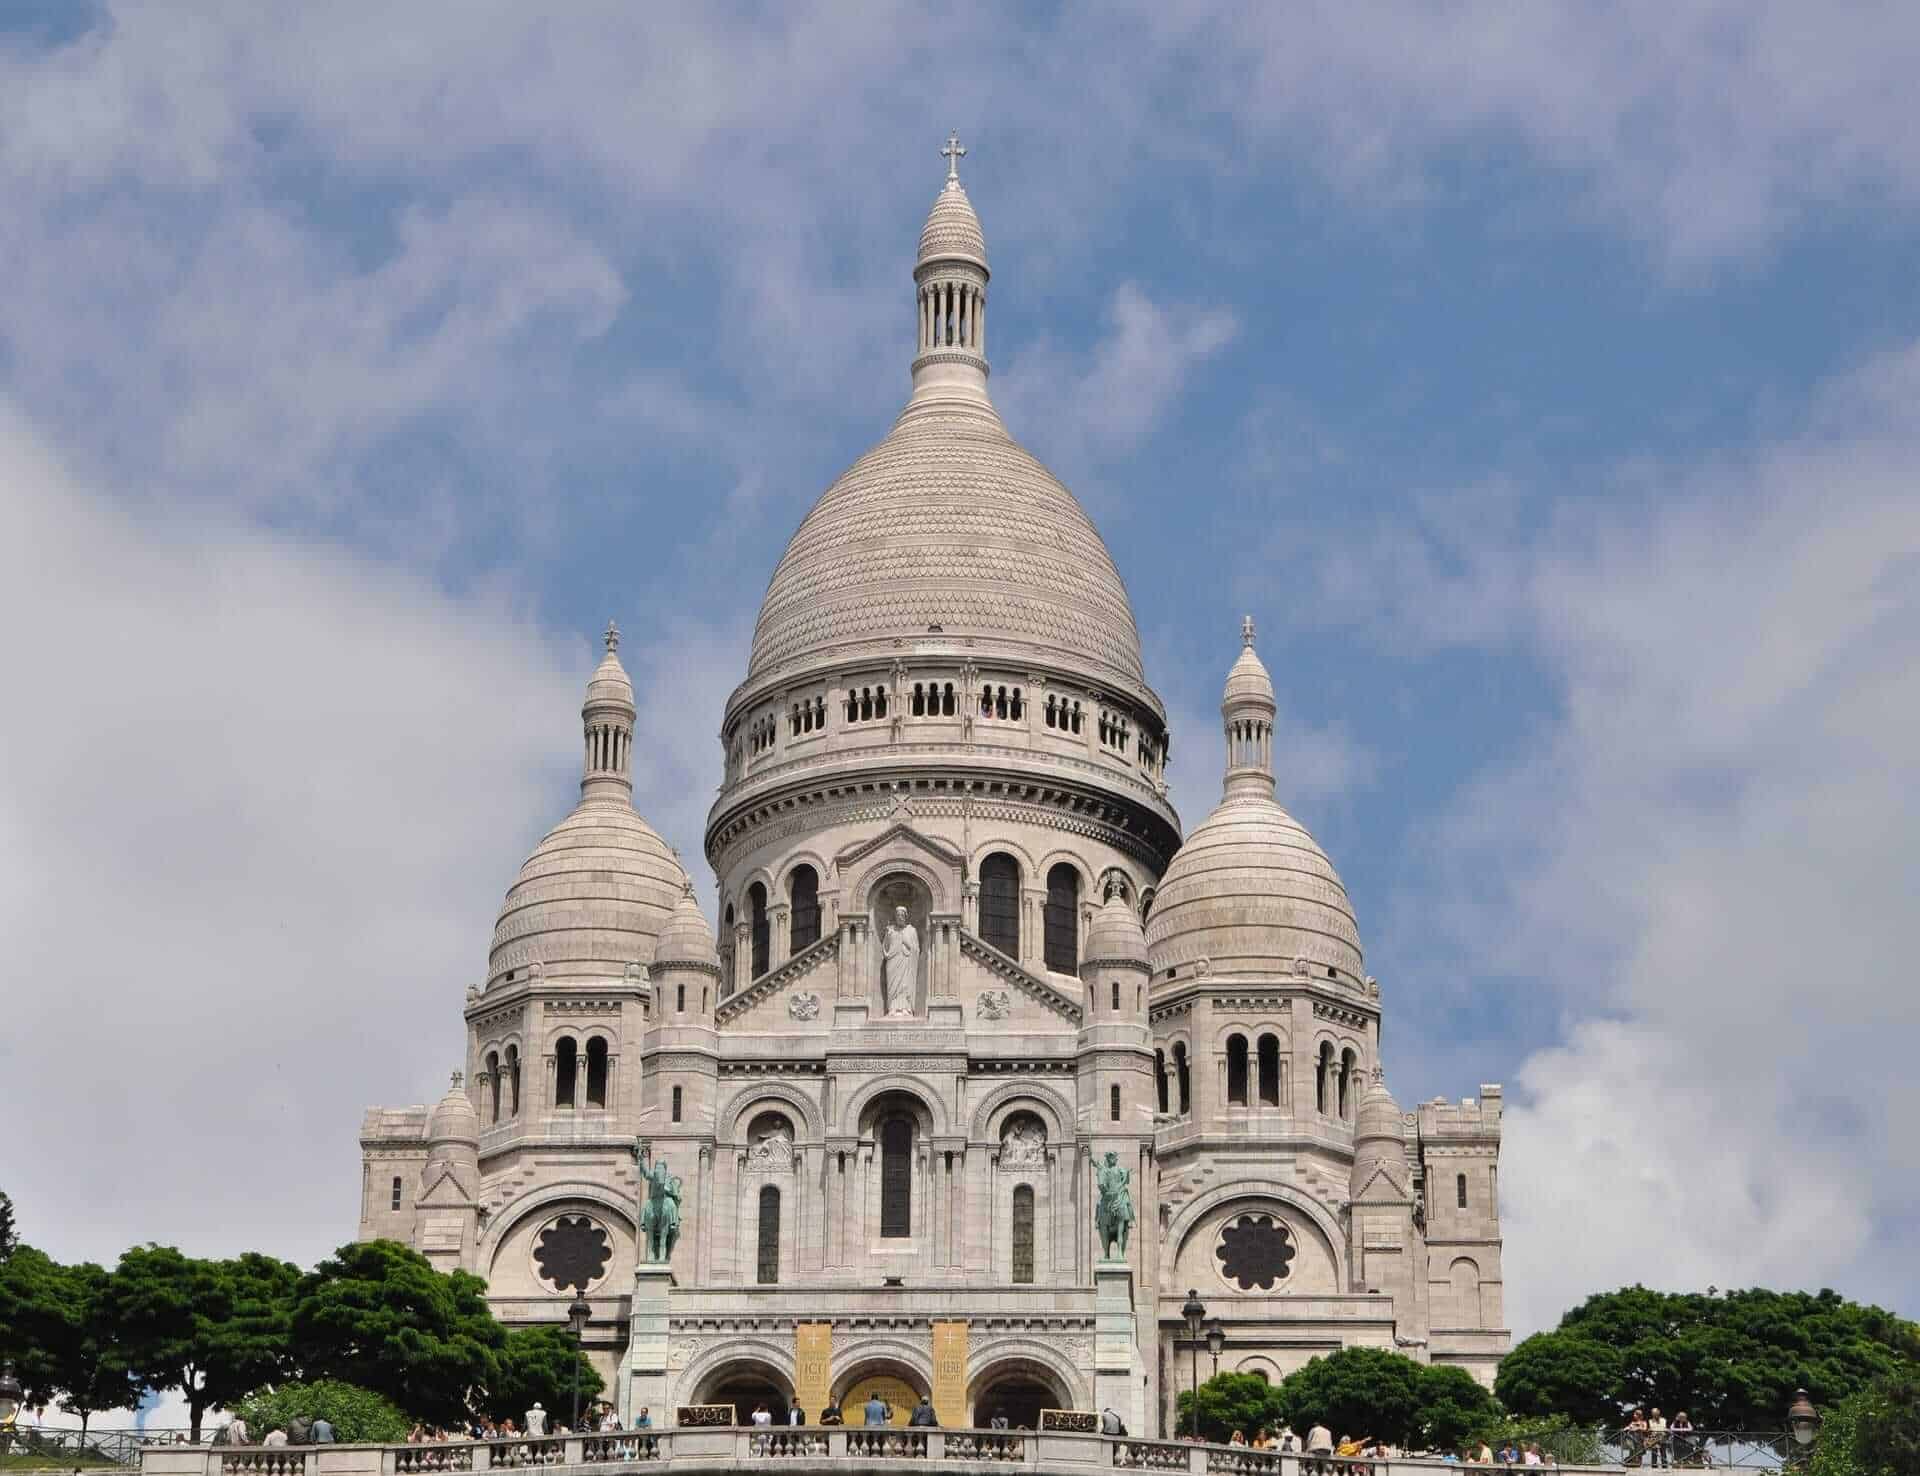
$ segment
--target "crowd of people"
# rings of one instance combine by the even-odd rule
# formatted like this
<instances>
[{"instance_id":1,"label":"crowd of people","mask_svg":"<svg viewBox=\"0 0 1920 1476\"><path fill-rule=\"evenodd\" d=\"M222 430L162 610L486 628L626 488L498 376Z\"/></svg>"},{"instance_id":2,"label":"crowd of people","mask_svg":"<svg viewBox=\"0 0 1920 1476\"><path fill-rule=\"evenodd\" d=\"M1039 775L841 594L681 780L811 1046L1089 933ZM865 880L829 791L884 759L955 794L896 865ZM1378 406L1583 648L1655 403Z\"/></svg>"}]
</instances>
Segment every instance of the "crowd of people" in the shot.
<instances>
[{"instance_id":1,"label":"crowd of people","mask_svg":"<svg viewBox=\"0 0 1920 1476\"><path fill-rule=\"evenodd\" d=\"M1287 1427L1232 1431L1225 1442L1232 1446L1302 1456L1302 1468L1313 1476L1329 1476L1354 1470L1376 1461L1404 1457L1467 1465L1549 1466L1557 1463L1536 1443L1505 1442L1497 1451L1485 1441L1475 1441L1458 1450L1404 1450L1378 1437L1341 1435L1337 1440L1326 1424L1315 1424L1303 1439Z\"/></svg>"}]
</instances>

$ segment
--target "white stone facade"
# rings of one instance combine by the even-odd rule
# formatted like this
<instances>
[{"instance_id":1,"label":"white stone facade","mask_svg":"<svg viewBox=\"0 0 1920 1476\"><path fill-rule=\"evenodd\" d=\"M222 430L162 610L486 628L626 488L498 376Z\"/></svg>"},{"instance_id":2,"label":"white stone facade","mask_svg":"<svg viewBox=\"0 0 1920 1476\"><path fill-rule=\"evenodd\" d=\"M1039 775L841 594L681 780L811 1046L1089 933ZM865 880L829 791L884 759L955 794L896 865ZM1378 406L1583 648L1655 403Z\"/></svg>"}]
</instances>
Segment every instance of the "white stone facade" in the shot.
<instances>
[{"instance_id":1,"label":"white stone facade","mask_svg":"<svg viewBox=\"0 0 1920 1476\"><path fill-rule=\"evenodd\" d=\"M1166 794L1166 711L1148 684L1126 590L1095 528L1066 489L1006 434L986 392L986 241L953 168L920 241L912 395L890 434L822 494L769 581L748 670L721 717L721 786L705 842L719 890L717 943L677 857L631 808L632 693L612 633L585 701L582 801L530 857L503 905L485 981L468 990L465 1072L438 1106L368 1112L360 1236L389 1236L484 1277L504 1320L560 1320L577 1284L595 1309L587 1340L623 1407L797 1399L931 1393L947 1425L1112 1404L1138 1433L1163 1431L1193 1365L1178 1311L1193 1287L1227 1329L1222 1367L1281 1376L1318 1352L1363 1343L1466 1366L1488 1381L1504 1348L1497 1182L1501 1089L1402 1115L1381 1078L1382 989L1365 974L1354 913L1330 861L1273 798L1270 745L1276 698L1248 627L1222 703L1230 756L1222 805L1185 840ZM642 1264L636 1140L682 1179L683 1233L666 1270ZM1103 1262L1095 1231L1095 1167L1110 1153L1132 1173L1134 1221L1123 1262Z\"/></svg>"}]
</instances>

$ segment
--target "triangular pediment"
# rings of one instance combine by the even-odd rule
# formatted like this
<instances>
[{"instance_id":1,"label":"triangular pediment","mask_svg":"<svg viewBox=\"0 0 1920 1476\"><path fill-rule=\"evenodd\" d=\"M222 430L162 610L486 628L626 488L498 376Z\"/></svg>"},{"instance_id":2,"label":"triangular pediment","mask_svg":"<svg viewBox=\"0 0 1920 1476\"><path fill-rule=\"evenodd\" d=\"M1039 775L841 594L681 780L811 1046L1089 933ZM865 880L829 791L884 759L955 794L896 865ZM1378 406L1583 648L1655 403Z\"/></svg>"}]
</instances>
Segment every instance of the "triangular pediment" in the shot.
<instances>
[{"instance_id":1,"label":"triangular pediment","mask_svg":"<svg viewBox=\"0 0 1920 1476\"><path fill-rule=\"evenodd\" d=\"M902 819L872 839L850 846L835 855L835 869L843 872L866 857L894 844L906 844L920 849L948 866L959 867L965 862L962 852L914 829Z\"/></svg>"},{"instance_id":2,"label":"triangular pediment","mask_svg":"<svg viewBox=\"0 0 1920 1476\"><path fill-rule=\"evenodd\" d=\"M472 1196L460 1182L450 1165L443 1164L430 1171L432 1176L416 1202L421 1208L470 1208L474 1202Z\"/></svg>"},{"instance_id":3,"label":"triangular pediment","mask_svg":"<svg viewBox=\"0 0 1920 1476\"><path fill-rule=\"evenodd\" d=\"M1356 1202L1391 1203L1405 1203L1410 1201L1411 1195L1408 1189L1396 1180L1388 1165L1377 1165L1353 1197Z\"/></svg>"}]
</instances>

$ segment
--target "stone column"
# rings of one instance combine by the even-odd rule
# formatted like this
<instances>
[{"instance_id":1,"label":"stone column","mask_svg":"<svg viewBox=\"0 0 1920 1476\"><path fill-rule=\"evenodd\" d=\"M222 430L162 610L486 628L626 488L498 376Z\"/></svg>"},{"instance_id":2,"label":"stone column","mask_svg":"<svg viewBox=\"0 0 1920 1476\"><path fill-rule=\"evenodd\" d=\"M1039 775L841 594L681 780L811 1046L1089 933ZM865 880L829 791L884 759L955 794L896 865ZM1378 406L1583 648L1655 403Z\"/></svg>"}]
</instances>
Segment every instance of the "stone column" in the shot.
<instances>
[{"instance_id":1,"label":"stone column","mask_svg":"<svg viewBox=\"0 0 1920 1476\"><path fill-rule=\"evenodd\" d=\"M789 903L781 902L770 907L771 953L770 966L776 968L787 961L790 956L791 931L789 923L791 909Z\"/></svg>"},{"instance_id":2,"label":"stone column","mask_svg":"<svg viewBox=\"0 0 1920 1476\"><path fill-rule=\"evenodd\" d=\"M738 920L734 925L733 974L731 992L737 993L750 982L751 958L750 936L751 924L745 920Z\"/></svg>"}]
</instances>

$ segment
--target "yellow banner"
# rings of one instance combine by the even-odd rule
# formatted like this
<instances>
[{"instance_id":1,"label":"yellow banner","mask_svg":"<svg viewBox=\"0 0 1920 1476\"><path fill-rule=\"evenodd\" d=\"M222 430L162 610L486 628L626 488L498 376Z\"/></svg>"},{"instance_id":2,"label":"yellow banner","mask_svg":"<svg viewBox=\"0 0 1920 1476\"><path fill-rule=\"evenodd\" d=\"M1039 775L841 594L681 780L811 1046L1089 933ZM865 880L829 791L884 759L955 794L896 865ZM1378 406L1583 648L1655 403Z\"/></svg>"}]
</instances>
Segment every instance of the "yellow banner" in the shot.
<instances>
[{"instance_id":1,"label":"yellow banner","mask_svg":"<svg viewBox=\"0 0 1920 1476\"><path fill-rule=\"evenodd\" d=\"M831 1397L831 1323L797 1323L795 1333L795 1402L804 1413L809 1423L817 1423L819 1415Z\"/></svg>"},{"instance_id":2,"label":"yellow banner","mask_svg":"<svg viewBox=\"0 0 1920 1476\"><path fill-rule=\"evenodd\" d=\"M969 1327L966 1321L937 1321L932 1324L933 1387L931 1395L936 1414L944 1428L966 1427L969 1423L966 1401Z\"/></svg>"}]
</instances>

